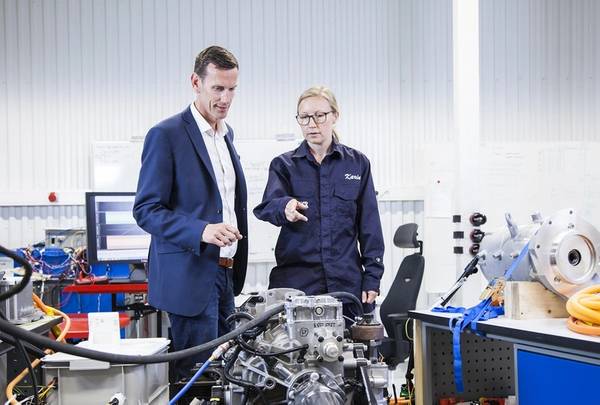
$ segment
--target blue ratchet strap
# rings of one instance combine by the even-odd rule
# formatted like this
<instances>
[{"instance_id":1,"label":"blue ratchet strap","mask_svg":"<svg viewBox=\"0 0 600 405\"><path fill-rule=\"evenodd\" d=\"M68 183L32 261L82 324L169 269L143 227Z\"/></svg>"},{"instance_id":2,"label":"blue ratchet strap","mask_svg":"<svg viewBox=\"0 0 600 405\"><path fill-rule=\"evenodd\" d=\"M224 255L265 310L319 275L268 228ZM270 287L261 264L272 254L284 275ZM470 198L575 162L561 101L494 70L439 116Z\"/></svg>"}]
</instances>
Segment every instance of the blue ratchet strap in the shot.
<instances>
[{"instance_id":1,"label":"blue ratchet strap","mask_svg":"<svg viewBox=\"0 0 600 405\"><path fill-rule=\"evenodd\" d=\"M455 307L451 306L443 307L439 306L431 309L432 312L449 313L463 313L467 310L466 309L465 307Z\"/></svg>"},{"instance_id":2,"label":"blue ratchet strap","mask_svg":"<svg viewBox=\"0 0 600 405\"><path fill-rule=\"evenodd\" d=\"M491 306L492 298L488 297L475 306L467 309L460 307L456 308L450 307L445 310L439 307L434 308L432 312L454 312L463 314L449 320L449 327L452 331L453 353L453 362L456 391L460 393L464 392L464 387L462 375L462 358L460 344L461 333L466 327L470 325L473 332L479 336L483 336L477 329L477 322L494 318L504 314L504 308L500 306ZM511 264L511 265L505 273L504 278L508 280L523 258L527 255L529 242L523 248L519 255Z\"/></svg>"}]
</instances>

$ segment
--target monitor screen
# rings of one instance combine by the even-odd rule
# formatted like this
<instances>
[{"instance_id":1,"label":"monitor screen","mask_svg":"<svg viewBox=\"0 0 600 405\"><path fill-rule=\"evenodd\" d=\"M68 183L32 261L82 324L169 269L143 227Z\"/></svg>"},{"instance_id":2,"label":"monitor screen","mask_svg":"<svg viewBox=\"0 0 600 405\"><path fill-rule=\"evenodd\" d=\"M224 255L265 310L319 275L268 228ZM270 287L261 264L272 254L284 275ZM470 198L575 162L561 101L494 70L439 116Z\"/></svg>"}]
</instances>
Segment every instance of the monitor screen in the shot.
<instances>
[{"instance_id":1,"label":"monitor screen","mask_svg":"<svg viewBox=\"0 0 600 405\"><path fill-rule=\"evenodd\" d=\"M150 235L141 229L136 223L132 212L135 196L135 192L86 192L86 206L88 253L88 260L89 264L108 263L138 263L147 261L150 240Z\"/></svg>"}]
</instances>

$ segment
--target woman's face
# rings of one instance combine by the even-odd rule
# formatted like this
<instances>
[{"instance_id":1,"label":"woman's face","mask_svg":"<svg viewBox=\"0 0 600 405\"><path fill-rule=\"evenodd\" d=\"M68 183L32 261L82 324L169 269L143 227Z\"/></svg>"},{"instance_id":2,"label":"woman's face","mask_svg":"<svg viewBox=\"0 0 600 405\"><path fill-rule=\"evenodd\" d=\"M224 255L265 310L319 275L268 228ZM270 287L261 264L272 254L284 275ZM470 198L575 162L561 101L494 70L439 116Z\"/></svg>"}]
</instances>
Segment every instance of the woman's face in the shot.
<instances>
[{"instance_id":1,"label":"woman's face","mask_svg":"<svg viewBox=\"0 0 600 405\"><path fill-rule=\"evenodd\" d=\"M329 145L332 141L334 125L337 119L337 113L333 112L328 102L325 98L318 96L313 96L305 99L299 105L297 117L304 136L308 143L320 145Z\"/></svg>"}]
</instances>

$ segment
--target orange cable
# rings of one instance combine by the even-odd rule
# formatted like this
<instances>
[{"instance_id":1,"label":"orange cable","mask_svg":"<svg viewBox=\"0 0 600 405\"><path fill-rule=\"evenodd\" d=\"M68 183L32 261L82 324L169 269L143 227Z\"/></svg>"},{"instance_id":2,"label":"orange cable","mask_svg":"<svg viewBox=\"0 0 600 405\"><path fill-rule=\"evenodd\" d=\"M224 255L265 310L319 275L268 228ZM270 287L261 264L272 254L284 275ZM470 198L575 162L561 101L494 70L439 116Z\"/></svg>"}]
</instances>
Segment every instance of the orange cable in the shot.
<instances>
[{"instance_id":1,"label":"orange cable","mask_svg":"<svg viewBox=\"0 0 600 405\"><path fill-rule=\"evenodd\" d=\"M63 341L71 326L71 320L66 314L55 308L45 305L39 297L34 292L33 298L34 303L45 313L48 315L53 315L57 314L65 320L65 327L59 334L56 339L58 341ZM13 393L15 387L28 373L28 368L26 368L8 384L5 391L7 398L12 405L18 405L19 403ZM35 359L31 364L32 369L38 366L41 361L40 359ZM46 349L43 353L49 354L53 353L51 349ZM34 393L34 395L38 395L38 393Z\"/></svg>"}]
</instances>

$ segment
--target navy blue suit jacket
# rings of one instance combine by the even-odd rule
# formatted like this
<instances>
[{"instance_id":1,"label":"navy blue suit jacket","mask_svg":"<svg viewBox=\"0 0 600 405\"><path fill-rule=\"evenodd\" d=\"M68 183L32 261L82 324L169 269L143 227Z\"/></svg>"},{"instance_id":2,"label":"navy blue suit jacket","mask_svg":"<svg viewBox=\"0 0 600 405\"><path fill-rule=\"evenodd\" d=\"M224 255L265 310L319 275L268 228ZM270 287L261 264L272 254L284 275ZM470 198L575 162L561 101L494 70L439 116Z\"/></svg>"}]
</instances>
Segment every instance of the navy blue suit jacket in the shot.
<instances>
[{"instance_id":1,"label":"navy blue suit jacket","mask_svg":"<svg viewBox=\"0 0 600 405\"><path fill-rule=\"evenodd\" d=\"M142 161L133 213L139 226L152 235L148 261L149 271L149 304L170 313L186 316L195 316L203 311L214 287L216 272L225 270L217 266L220 250L218 246L201 242L201 237L206 224L223 222L223 206L208 153L199 129L188 107L182 112L159 123L149 131L145 139ZM239 230L244 237L238 243L233 272L235 295L239 294L243 287L246 271L248 250L247 237L247 190L238 154L233 145L234 131L228 125L228 133L225 138L236 174L235 210Z\"/></svg>"}]
</instances>

